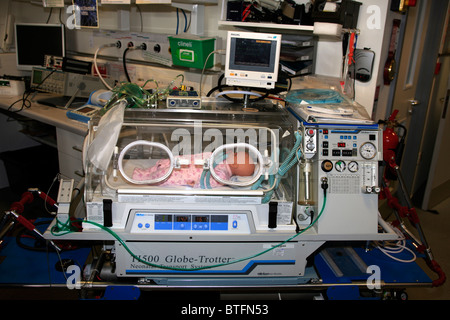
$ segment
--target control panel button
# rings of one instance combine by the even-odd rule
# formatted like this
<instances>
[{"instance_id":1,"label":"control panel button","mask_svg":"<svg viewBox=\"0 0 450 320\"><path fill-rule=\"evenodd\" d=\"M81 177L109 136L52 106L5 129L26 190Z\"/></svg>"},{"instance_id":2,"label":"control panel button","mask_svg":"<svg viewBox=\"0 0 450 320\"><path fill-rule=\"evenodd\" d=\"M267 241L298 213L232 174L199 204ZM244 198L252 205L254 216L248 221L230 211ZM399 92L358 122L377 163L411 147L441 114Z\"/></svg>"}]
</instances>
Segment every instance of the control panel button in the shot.
<instances>
[{"instance_id":1,"label":"control panel button","mask_svg":"<svg viewBox=\"0 0 450 320\"><path fill-rule=\"evenodd\" d=\"M341 156L341 150L337 149L333 149L332 152L332 156Z\"/></svg>"},{"instance_id":2,"label":"control panel button","mask_svg":"<svg viewBox=\"0 0 450 320\"><path fill-rule=\"evenodd\" d=\"M342 150L342 156L346 156L351 157L353 154L352 150Z\"/></svg>"}]
</instances>

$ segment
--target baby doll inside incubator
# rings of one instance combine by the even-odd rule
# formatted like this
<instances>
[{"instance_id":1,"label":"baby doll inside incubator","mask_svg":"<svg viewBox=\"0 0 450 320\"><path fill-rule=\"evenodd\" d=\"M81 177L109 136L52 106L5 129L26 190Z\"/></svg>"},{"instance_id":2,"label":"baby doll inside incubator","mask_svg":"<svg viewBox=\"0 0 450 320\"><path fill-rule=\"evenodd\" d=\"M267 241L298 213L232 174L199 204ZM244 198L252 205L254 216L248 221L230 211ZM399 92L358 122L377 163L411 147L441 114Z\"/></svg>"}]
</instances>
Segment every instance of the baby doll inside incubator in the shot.
<instances>
[{"instance_id":1,"label":"baby doll inside incubator","mask_svg":"<svg viewBox=\"0 0 450 320\"><path fill-rule=\"evenodd\" d=\"M234 190L239 189L256 190L264 181L270 172L276 170L277 160L278 159L276 150L269 150L273 143L264 146L257 138L255 142L240 142L234 137L232 143L227 143L227 139L222 136L222 143L201 143L199 148L181 148L183 139L173 139L173 135L160 133L151 136L143 135L146 139L132 140L119 138L120 147L116 148L116 154L114 164L114 174L110 174L108 181L111 187L115 188L178 189L207 190ZM269 141L274 137L271 133ZM221 140L216 137L214 141Z\"/></svg>"}]
</instances>

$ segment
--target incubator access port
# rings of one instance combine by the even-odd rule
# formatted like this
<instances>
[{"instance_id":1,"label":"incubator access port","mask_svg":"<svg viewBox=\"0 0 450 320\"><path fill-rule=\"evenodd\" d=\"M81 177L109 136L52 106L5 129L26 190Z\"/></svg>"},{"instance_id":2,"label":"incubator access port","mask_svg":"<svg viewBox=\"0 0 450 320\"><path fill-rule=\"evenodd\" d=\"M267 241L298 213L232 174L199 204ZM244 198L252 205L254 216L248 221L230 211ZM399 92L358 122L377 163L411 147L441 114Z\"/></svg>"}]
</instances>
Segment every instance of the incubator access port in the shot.
<instances>
[{"instance_id":1,"label":"incubator access port","mask_svg":"<svg viewBox=\"0 0 450 320\"><path fill-rule=\"evenodd\" d=\"M256 183L267 169L261 153L254 147L248 144L227 144L217 148L212 153L206 152L198 154L175 156L169 148L160 143L142 140L138 140L131 143L123 148L118 157L118 165L121 176L131 184L142 185L150 185L162 187L187 187L209 189L225 186L242 187L248 187Z\"/></svg>"}]
</instances>

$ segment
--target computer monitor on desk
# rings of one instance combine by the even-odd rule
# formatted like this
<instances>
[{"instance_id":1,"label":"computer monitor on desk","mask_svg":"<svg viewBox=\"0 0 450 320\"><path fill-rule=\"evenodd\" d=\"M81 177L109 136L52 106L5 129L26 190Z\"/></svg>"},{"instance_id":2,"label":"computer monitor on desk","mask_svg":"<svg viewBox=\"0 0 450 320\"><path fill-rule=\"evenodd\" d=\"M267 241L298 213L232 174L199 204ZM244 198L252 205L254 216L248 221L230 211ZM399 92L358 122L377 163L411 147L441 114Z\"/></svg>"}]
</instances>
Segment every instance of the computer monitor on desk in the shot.
<instances>
[{"instance_id":1,"label":"computer monitor on desk","mask_svg":"<svg viewBox=\"0 0 450 320\"><path fill-rule=\"evenodd\" d=\"M16 51L17 69L20 70L31 71L33 67L44 65L46 55L60 57L65 57L65 34L64 25L60 24L44 24L22 23L15 23L15 29Z\"/></svg>"},{"instance_id":2,"label":"computer monitor on desk","mask_svg":"<svg viewBox=\"0 0 450 320\"><path fill-rule=\"evenodd\" d=\"M247 87L253 87L270 89L274 88L278 76L279 62L281 43L281 35L274 34L228 31L227 43L225 73L226 84Z\"/></svg>"}]
</instances>

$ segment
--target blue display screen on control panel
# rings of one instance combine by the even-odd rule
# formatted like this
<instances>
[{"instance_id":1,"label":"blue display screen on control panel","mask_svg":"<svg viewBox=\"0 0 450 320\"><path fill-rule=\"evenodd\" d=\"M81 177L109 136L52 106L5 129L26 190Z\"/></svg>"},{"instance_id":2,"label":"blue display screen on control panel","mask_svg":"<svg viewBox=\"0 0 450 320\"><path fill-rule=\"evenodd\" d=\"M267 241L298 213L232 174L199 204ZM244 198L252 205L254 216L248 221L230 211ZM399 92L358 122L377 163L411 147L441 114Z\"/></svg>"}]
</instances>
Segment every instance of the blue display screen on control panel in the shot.
<instances>
[{"instance_id":1,"label":"blue display screen on control panel","mask_svg":"<svg viewBox=\"0 0 450 320\"><path fill-rule=\"evenodd\" d=\"M173 222L172 224L173 217L172 215L160 214L159 215L155 215L155 229L160 230L172 230L173 228Z\"/></svg>"},{"instance_id":2,"label":"blue display screen on control panel","mask_svg":"<svg viewBox=\"0 0 450 320\"><path fill-rule=\"evenodd\" d=\"M155 214L155 230L196 230L200 231L205 230L228 230L228 215L224 215L186 214L177 214L173 215L169 214Z\"/></svg>"},{"instance_id":3,"label":"blue display screen on control panel","mask_svg":"<svg viewBox=\"0 0 450 320\"><path fill-rule=\"evenodd\" d=\"M211 218L211 230L228 230L228 216L226 215L212 215Z\"/></svg>"}]
</instances>

